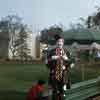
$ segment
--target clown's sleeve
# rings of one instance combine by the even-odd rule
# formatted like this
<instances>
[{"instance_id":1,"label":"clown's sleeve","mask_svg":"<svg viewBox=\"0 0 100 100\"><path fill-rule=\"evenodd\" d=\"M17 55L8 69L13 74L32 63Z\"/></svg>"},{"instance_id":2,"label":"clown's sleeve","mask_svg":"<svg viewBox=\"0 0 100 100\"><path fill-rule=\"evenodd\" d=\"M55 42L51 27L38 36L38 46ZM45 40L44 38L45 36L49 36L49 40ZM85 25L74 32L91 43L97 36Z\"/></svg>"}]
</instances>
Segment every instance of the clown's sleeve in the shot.
<instances>
[{"instance_id":1,"label":"clown's sleeve","mask_svg":"<svg viewBox=\"0 0 100 100\"><path fill-rule=\"evenodd\" d=\"M49 68L51 67L52 59L52 51L48 51L46 58L45 63L48 69Z\"/></svg>"}]
</instances>

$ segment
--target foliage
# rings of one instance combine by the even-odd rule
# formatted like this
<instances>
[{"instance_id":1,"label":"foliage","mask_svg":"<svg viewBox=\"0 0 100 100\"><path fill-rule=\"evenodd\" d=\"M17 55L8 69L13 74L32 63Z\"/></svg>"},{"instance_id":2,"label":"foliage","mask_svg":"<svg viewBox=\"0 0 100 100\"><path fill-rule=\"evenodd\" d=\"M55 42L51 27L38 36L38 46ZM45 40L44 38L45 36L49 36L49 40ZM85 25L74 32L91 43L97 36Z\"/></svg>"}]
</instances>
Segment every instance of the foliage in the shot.
<instances>
[{"instance_id":1,"label":"foliage","mask_svg":"<svg viewBox=\"0 0 100 100\"><path fill-rule=\"evenodd\" d=\"M27 30L27 26L22 25L21 28L21 29L17 37L17 41L16 39L15 44L17 48L16 49L17 51L16 56L20 57L21 60L23 60L29 56L28 54L30 53L30 49L28 48L27 41L28 34L26 28Z\"/></svg>"},{"instance_id":2,"label":"foliage","mask_svg":"<svg viewBox=\"0 0 100 100\"><path fill-rule=\"evenodd\" d=\"M90 28L100 29L100 6L96 11L95 13L94 11L94 14L88 16L87 21L87 27Z\"/></svg>"},{"instance_id":3,"label":"foliage","mask_svg":"<svg viewBox=\"0 0 100 100\"><path fill-rule=\"evenodd\" d=\"M2 33L6 33L7 37L8 35L9 41L9 51L12 56L13 59L19 51L22 50L24 51L21 51L21 54L26 55L24 56L28 55L27 49L28 51L27 41L26 41L28 37L28 31L29 33L27 25L24 25L22 22L20 17L16 15L9 15L3 18L2 19L0 22L0 31L1 29ZM24 46L25 47L22 46L23 44ZM22 47L24 48L21 48Z\"/></svg>"},{"instance_id":4,"label":"foliage","mask_svg":"<svg viewBox=\"0 0 100 100\"><path fill-rule=\"evenodd\" d=\"M41 42L43 42L48 43L53 41L54 40L54 36L57 34L61 35L62 31L63 33L63 28L62 28L59 26L51 26L51 27L47 29L43 29L41 32L41 37L40 38Z\"/></svg>"}]
</instances>

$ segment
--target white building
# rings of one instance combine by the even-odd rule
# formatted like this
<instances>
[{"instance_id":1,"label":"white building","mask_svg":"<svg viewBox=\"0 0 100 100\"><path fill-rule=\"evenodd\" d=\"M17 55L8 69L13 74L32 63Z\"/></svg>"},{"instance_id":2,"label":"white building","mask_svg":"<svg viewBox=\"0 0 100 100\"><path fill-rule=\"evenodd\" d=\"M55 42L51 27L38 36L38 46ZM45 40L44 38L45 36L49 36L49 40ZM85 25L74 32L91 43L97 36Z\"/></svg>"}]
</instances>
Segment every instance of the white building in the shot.
<instances>
[{"instance_id":1,"label":"white building","mask_svg":"<svg viewBox=\"0 0 100 100\"><path fill-rule=\"evenodd\" d=\"M28 36L27 43L28 43L28 47L30 50L30 54L29 55L33 58L31 59L36 59L34 60L39 59L40 59L40 45L39 38L38 40L39 34L38 33L34 33L30 32ZM11 52L10 51L9 49L9 58L12 59L13 59L12 56L13 56ZM18 58L18 57L17 56L17 58Z\"/></svg>"},{"instance_id":2,"label":"white building","mask_svg":"<svg viewBox=\"0 0 100 100\"><path fill-rule=\"evenodd\" d=\"M36 60L36 59L40 59L41 58L40 55L40 47L39 34L37 33L34 33L30 34L28 41L28 44L30 51L31 49L30 56L32 56L32 58Z\"/></svg>"}]
</instances>

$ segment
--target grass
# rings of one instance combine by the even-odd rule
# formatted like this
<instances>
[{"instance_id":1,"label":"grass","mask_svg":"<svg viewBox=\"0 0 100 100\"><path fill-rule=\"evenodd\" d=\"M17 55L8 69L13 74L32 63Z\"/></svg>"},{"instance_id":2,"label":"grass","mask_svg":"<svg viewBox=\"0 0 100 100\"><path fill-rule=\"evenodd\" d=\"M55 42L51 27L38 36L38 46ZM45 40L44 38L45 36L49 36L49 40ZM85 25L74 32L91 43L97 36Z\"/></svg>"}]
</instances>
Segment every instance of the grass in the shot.
<instances>
[{"instance_id":1,"label":"grass","mask_svg":"<svg viewBox=\"0 0 100 100\"><path fill-rule=\"evenodd\" d=\"M0 65L0 89L14 89L12 90L17 89L25 88L23 89L25 89L29 86L33 84L37 79L42 79L47 80L48 76L46 75L48 75L48 71L44 65L29 65L27 64L23 65L20 64L16 65Z\"/></svg>"},{"instance_id":2,"label":"grass","mask_svg":"<svg viewBox=\"0 0 100 100\"><path fill-rule=\"evenodd\" d=\"M28 64L14 64L10 65L2 64L0 66L0 100L25 100L25 93L22 91L27 91L32 85L33 84L39 79L42 79L47 81L48 79L49 72L45 65L43 64L33 64L35 65L31 64L30 65ZM71 76L72 83L76 83L77 82L83 81L82 78L82 72L80 68L78 67L74 67L76 68L71 69L70 74L70 78ZM98 70L98 69L89 67L90 68L85 67L85 73L84 80L86 80L90 79L95 78L100 75L100 70Z\"/></svg>"}]
</instances>

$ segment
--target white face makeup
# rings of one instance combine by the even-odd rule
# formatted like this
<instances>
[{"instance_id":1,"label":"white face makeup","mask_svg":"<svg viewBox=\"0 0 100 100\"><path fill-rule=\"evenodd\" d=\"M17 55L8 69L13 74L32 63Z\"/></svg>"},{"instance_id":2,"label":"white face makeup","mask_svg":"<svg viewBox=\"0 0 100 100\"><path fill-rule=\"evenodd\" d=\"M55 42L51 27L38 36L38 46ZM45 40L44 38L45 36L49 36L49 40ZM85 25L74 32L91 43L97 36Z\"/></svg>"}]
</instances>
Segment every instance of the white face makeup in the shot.
<instances>
[{"instance_id":1,"label":"white face makeup","mask_svg":"<svg viewBox=\"0 0 100 100\"><path fill-rule=\"evenodd\" d=\"M64 42L64 40L62 39L58 39L57 43L57 47L62 48L63 48Z\"/></svg>"}]
</instances>

